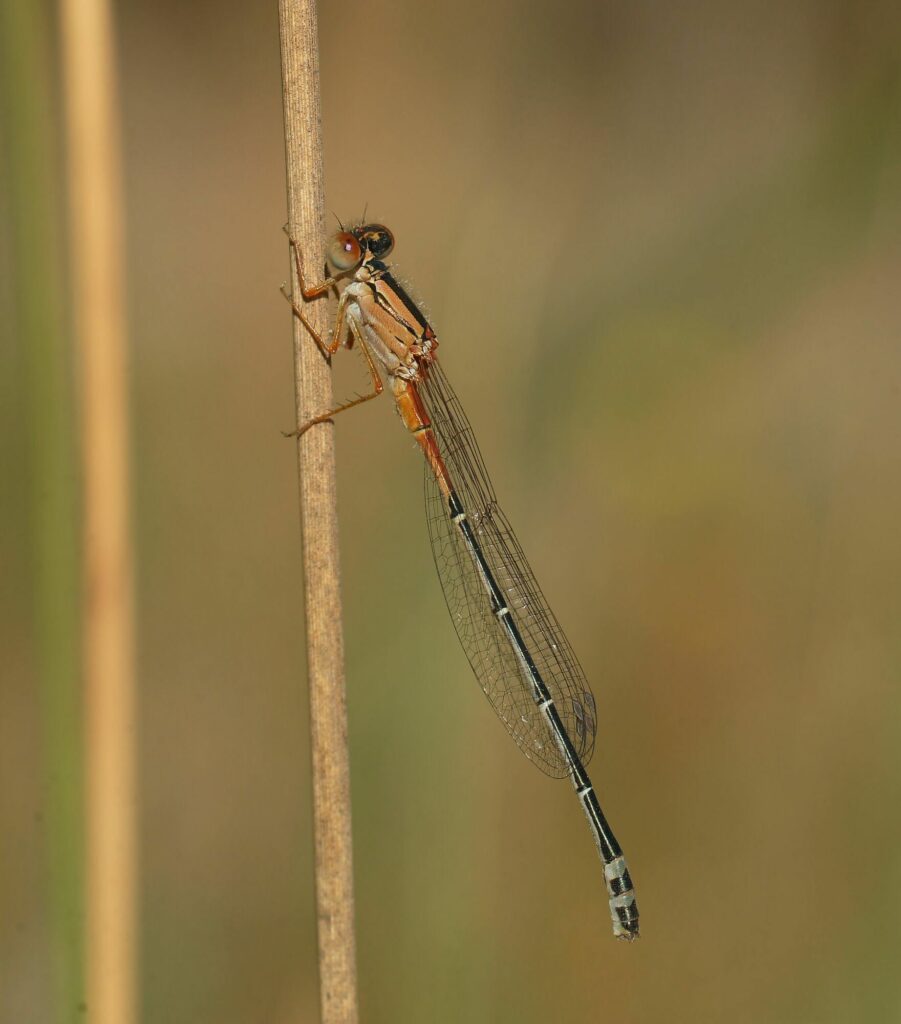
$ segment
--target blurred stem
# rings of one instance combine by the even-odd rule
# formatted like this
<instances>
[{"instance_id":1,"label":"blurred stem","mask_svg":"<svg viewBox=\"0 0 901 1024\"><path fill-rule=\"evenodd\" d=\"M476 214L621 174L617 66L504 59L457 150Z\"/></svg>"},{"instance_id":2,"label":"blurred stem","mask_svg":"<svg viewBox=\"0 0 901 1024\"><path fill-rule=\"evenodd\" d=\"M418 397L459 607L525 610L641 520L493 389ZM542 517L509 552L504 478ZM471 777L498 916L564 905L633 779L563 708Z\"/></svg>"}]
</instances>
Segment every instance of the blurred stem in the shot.
<instances>
[{"instance_id":1,"label":"blurred stem","mask_svg":"<svg viewBox=\"0 0 901 1024\"><path fill-rule=\"evenodd\" d=\"M73 315L80 362L85 588L82 625L85 686L87 842L87 1001L91 1024L131 1024L136 1019L135 816L133 562L130 532L124 258L124 226L113 24L109 0L61 0L62 54L64 58Z\"/></svg>"},{"instance_id":2,"label":"blurred stem","mask_svg":"<svg viewBox=\"0 0 901 1024\"><path fill-rule=\"evenodd\" d=\"M5 164L17 333L24 361L31 486L29 515L33 553L34 646L41 706L44 800L51 956L55 1003L54 1019L62 1022L83 1019L78 1006L83 1000L81 810L77 626L78 546L75 519L76 496L73 433L74 412L59 270L57 163L53 140L51 48L44 6L31 0L0 0L0 75L2 81Z\"/></svg>"},{"instance_id":3,"label":"blurred stem","mask_svg":"<svg viewBox=\"0 0 901 1024\"><path fill-rule=\"evenodd\" d=\"M297 450L305 587L305 616L310 704L316 884L321 1014L323 1024L355 1024L358 1018L356 983L350 796L338 540L333 423L315 425L298 440ZM289 222L291 236L299 244L305 268L320 268L322 261L324 214L317 21L314 0L279 0ZM332 405L330 369L298 319L294 318L295 390L298 425ZM325 326L326 302L312 302L308 312L314 328L321 332Z\"/></svg>"}]
</instances>

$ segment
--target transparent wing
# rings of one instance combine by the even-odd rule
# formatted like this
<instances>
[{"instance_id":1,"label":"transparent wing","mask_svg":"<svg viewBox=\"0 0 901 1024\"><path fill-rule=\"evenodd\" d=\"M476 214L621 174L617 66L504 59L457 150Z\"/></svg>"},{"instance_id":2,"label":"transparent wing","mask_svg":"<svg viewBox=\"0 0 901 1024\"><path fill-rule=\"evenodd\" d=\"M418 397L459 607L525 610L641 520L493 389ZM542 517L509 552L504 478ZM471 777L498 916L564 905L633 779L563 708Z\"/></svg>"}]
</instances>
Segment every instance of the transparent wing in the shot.
<instances>
[{"instance_id":1,"label":"transparent wing","mask_svg":"<svg viewBox=\"0 0 901 1024\"><path fill-rule=\"evenodd\" d=\"M497 501L469 423L438 362L432 360L417 387L425 405L447 470L489 567L542 678L552 696L565 727L583 763L587 764L593 752L596 734L596 705L583 671L558 622L544 598L520 546ZM515 741L530 760L552 777L568 775L568 765L533 698L530 683L498 618L494 615L488 591L459 527L451 519L447 504L427 463L425 471L426 514L434 558L450 615L479 684Z\"/></svg>"}]
</instances>

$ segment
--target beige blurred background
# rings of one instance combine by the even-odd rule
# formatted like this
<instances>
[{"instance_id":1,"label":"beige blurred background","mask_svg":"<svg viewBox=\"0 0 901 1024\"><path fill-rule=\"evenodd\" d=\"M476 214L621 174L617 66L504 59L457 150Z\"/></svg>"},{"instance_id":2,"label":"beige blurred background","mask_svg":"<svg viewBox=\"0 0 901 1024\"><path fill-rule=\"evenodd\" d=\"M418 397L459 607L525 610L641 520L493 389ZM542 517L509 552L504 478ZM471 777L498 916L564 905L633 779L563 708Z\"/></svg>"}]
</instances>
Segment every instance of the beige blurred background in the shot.
<instances>
[{"instance_id":1,"label":"beige blurred background","mask_svg":"<svg viewBox=\"0 0 901 1024\"><path fill-rule=\"evenodd\" d=\"M901 17L895 2L497 3L323 3L320 22L327 204L339 217L381 219L396 232L395 265L438 329L443 362L472 420L506 511L593 684L601 718L592 774L634 871L644 936L632 947L612 940L600 865L571 788L543 777L517 752L476 687L443 605L424 526L420 459L385 398L337 420L362 1020L375 1022L882 1022L901 1016L901 845L898 690L901 667ZM142 1011L147 1024L293 1024L317 1019L308 750L294 448L278 432L293 425L291 319L277 288L288 272L276 4L130 2L118 8L125 141L139 629ZM6 1024L53 1022L42 719L33 621L29 441L20 398L27 360L5 311L0 364L0 673L0 1020ZM4 245L0 297L7 312L24 286ZM366 381L356 355L335 369L339 396Z\"/></svg>"}]
</instances>

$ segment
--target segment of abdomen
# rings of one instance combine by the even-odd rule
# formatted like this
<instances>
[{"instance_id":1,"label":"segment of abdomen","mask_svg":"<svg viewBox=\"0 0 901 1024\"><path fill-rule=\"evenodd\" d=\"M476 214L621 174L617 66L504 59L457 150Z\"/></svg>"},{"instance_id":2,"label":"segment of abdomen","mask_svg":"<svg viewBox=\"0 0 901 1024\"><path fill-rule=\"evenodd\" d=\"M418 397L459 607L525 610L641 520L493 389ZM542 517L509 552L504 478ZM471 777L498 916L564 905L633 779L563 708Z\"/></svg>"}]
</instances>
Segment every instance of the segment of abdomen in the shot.
<instances>
[{"instance_id":1,"label":"segment of abdomen","mask_svg":"<svg viewBox=\"0 0 901 1024\"><path fill-rule=\"evenodd\" d=\"M418 443L437 481L442 494L445 499L449 498L453 488L447 470L440 453L430 420L416 388L416 383L394 375L392 379L392 387L395 401L404 424Z\"/></svg>"}]
</instances>

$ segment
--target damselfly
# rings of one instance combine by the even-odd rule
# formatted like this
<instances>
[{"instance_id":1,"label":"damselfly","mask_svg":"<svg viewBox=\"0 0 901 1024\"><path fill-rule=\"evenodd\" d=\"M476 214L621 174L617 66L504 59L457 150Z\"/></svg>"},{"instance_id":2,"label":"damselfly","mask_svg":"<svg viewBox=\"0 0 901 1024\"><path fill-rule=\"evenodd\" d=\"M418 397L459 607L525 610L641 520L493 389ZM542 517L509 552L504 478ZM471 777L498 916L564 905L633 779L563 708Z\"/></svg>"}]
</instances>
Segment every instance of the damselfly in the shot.
<instances>
[{"instance_id":1,"label":"damselfly","mask_svg":"<svg viewBox=\"0 0 901 1024\"><path fill-rule=\"evenodd\" d=\"M358 344L371 374L373 391L312 418L292 434L296 435L382 393L380 366L388 378L399 414L425 455L425 496L427 520L434 557L449 612L479 684L521 751L550 777L570 777L601 855L615 936L632 941L639 933L639 916L631 879L619 844L605 818L585 767L593 752L596 735L596 706L588 681L557 620L545 600L514 533L499 506L470 425L436 357L437 337L421 311L399 284L384 261L395 245L392 233L382 224L364 224L336 233L327 251L327 277L317 284L305 284L298 247L292 242L301 296L307 302L335 290L339 296L332 336L326 341L310 325L300 304L291 305L327 359L342 345Z\"/></svg>"}]
</instances>

